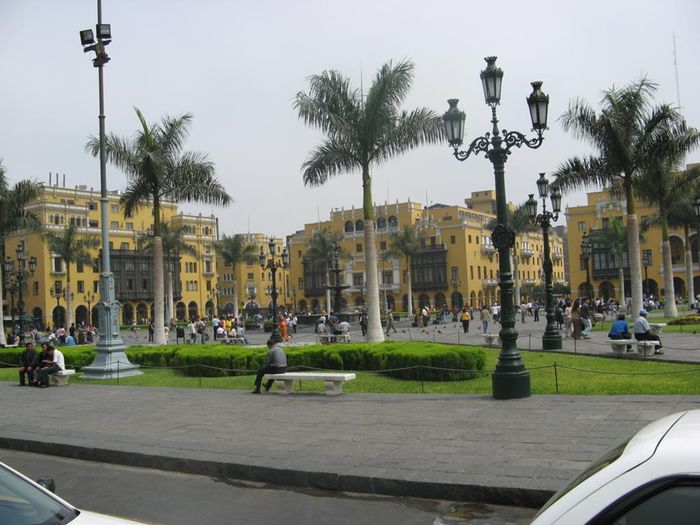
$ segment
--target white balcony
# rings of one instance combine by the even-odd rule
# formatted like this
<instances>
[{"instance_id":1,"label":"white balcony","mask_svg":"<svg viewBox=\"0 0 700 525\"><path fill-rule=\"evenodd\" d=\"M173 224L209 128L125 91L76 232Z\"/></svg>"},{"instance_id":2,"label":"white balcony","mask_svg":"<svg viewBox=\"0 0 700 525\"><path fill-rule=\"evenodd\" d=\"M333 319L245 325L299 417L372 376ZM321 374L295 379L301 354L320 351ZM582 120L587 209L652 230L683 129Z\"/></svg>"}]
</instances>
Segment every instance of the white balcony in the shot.
<instances>
[{"instance_id":1,"label":"white balcony","mask_svg":"<svg viewBox=\"0 0 700 525\"><path fill-rule=\"evenodd\" d=\"M498 280L496 279L485 279L481 282L483 282L483 287L488 288L497 287L498 285Z\"/></svg>"},{"instance_id":2,"label":"white balcony","mask_svg":"<svg viewBox=\"0 0 700 525\"><path fill-rule=\"evenodd\" d=\"M487 254L493 254L497 252L497 250L493 245L489 244L481 244L481 252Z\"/></svg>"}]
</instances>

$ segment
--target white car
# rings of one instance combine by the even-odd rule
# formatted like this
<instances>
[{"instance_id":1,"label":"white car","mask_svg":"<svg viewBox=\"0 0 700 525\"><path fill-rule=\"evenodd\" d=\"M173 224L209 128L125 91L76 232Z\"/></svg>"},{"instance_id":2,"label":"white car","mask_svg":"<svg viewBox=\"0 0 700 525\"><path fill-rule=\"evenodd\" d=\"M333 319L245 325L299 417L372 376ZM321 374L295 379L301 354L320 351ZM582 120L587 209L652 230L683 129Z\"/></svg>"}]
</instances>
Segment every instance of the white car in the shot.
<instances>
[{"instance_id":1,"label":"white car","mask_svg":"<svg viewBox=\"0 0 700 525\"><path fill-rule=\"evenodd\" d=\"M5 464L0 463L0 525L64 525L70 523L74 525L144 525L136 522L77 509L51 492Z\"/></svg>"},{"instance_id":2,"label":"white car","mask_svg":"<svg viewBox=\"0 0 700 525\"><path fill-rule=\"evenodd\" d=\"M700 410L692 410L667 416L648 425L600 458L548 501L535 517L532 525L557 524L670 525L700 524Z\"/></svg>"}]
</instances>

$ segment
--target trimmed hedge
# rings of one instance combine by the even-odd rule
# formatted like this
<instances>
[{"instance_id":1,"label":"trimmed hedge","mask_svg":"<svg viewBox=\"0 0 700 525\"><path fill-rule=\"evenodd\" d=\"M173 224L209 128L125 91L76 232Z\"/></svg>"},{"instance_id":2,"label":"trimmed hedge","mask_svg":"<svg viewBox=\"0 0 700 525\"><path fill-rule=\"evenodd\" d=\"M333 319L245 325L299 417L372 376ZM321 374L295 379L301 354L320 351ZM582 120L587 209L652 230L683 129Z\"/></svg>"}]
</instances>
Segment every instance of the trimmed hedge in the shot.
<instances>
[{"instance_id":1,"label":"trimmed hedge","mask_svg":"<svg viewBox=\"0 0 700 525\"><path fill-rule=\"evenodd\" d=\"M669 325L683 325L700 324L700 315L690 315L688 316L682 317L668 322Z\"/></svg>"},{"instance_id":2,"label":"trimmed hedge","mask_svg":"<svg viewBox=\"0 0 700 525\"><path fill-rule=\"evenodd\" d=\"M471 379L483 374L486 356L484 350L480 348L416 342L387 342L378 344L354 343L331 345L315 345L285 348L289 367L303 366L330 370L378 371L389 370L385 374L399 379L420 380L458 380ZM162 367L182 367L184 375L208 377L244 374L262 367L267 351L266 347L245 347L217 344L200 345L134 346L127 349L126 354L131 362L145 366ZM84 347L59 347L65 357L67 366L77 368L91 364L94 356L94 346ZM18 363L22 348L0 349L0 361L8 363ZM411 368L420 366L432 368Z\"/></svg>"}]
</instances>

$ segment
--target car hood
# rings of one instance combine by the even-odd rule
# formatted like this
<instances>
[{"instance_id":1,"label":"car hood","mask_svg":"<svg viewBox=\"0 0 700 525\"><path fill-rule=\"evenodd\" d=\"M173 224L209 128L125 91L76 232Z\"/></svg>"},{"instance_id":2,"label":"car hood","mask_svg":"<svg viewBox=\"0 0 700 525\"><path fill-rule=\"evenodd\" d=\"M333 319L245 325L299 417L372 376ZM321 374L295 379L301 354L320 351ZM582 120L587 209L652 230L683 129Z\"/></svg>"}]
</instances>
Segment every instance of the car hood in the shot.
<instances>
[{"instance_id":1,"label":"car hood","mask_svg":"<svg viewBox=\"0 0 700 525\"><path fill-rule=\"evenodd\" d=\"M138 522L126 519L81 510L79 515L75 520L71 521L71 525L145 525L144 522Z\"/></svg>"}]
</instances>

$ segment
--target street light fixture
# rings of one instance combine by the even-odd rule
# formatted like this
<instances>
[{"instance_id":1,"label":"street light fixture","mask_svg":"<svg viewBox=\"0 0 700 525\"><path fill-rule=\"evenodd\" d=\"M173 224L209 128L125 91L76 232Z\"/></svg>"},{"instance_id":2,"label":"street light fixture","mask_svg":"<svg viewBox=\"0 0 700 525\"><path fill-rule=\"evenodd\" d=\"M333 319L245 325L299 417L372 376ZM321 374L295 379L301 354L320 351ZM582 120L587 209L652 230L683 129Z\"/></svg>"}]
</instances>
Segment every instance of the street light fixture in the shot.
<instances>
[{"instance_id":1,"label":"street light fixture","mask_svg":"<svg viewBox=\"0 0 700 525\"><path fill-rule=\"evenodd\" d=\"M651 251L643 251L643 264L645 275L645 296L648 300L649 296L649 289L648 272L648 268L651 264Z\"/></svg>"},{"instance_id":2,"label":"street light fixture","mask_svg":"<svg viewBox=\"0 0 700 525\"><path fill-rule=\"evenodd\" d=\"M23 340L26 327L24 312L25 303L24 298L27 280L33 276L37 267L37 261L36 257L29 257L28 263L23 242L20 242L17 246L15 252L16 260L17 264L8 257L6 258L4 268L6 277L9 283L11 280L16 287L15 291L18 295L17 310L19 321L20 340ZM10 309L14 310L14 306Z\"/></svg>"},{"instance_id":3,"label":"street light fixture","mask_svg":"<svg viewBox=\"0 0 700 525\"><path fill-rule=\"evenodd\" d=\"M265 255L263 247L260 247L259 262L263 270L270 270L272 277L271 297L272 299L272 333L269 339L275 343L283 342L279 328L279 321L277 313L277 299L278 295L276 285L276 274L278 269L283 268L287 268L289 263L289 255L285 246L280 257L281 261L277 260L275 239L271 237L268 243L268 247L270 256L269 258Z\"/></svg>"},{"instance_id":4,"label":"street light fixture","mask_svg":"<svg viewBox=\"0 0 700 525\"><path fill-rule=\"evenodd\" d=\"M465 113L457 109L458 99L448 99L449 109L443 116L448 143L454 148L454 156L460 161L466 160L470 155L483 153L493 164L495 179L497 219L497 224L492 233L493 244L499 251L499 279L501 310L501 330L499 334L502 343L497 366L492 378L493 397L497 399L521 398L530 396L530 375L522 360L516 344L515 315L513 301L513 284L510 262L510 251L514 245L515 233L508 225L504 170L505 163L513 147L519 148L524 145L532 149L538 148L543 142L543 133L547 128L547 118L549 97L541 91L541 82L531 82L533 90L527 99L533 130L537 136L529 139L519 131L499 130L496 107L500 104L503 71L496 66L496 57L486 57L487 67L480 74L486 104L492 109L492 131L474 139L465 152L458 149L463 143Z\"/></svg>"},{"instance_id":5,"label":"street light fixture","mask_svg":"<svg viewBox=\"0 0 700 525\"><path fill-rule=\"evenodd\" d=\"M590 277L589 261L592 254L592 248L590 238L586 232L584 232L581 244L581 252L584 258L585 263L586 275L586 285L587 289L586 296L591 300L592 292L592 288L591 284Z\"/></svg>"},{"instance_id":6,"label":"street light fixture","mask_svg":"<svg viewBox=\"0 0 700 525\"><path fill-rule=\"evenodd\" d=\"M550 189L549 182L544 173L540 173L537 183L538 192L542 202L542 213L537 213L538 204L533 194L530 194L526 206L530 220L542 228L544 249L543 268L545 280L546 326L542 339L543 350L549 350L562 349L562 339L556 321L552 285L552 278L553 268L550 251L549 234L552 221L557 221L561 210L561 193L555 184ZM553 211L548 211L546 205L549 192Z\"/></svg>"},{"instance_id":7,"label":"street light fixture","mask_svg":"<svg viewBox=\"0 0 700 525\"><path fill-rule=\"evenodd\" d=\"M139 366L130 363L124 351L126 346L120 334L119 317L120 305L115 296L115 281L110 266L109 240L108 198L106 172L106 153L103 66L111 60L104 49L111 41L111 25L102 23L102 11L101 0L97 0L97 22L94 35L90 29L80 31L81 44L85 53L95 51L93 66L98 69L99 123L99 137L100 177L101 195L100 199L101 213L102 265L99 289L100 300L97 305L99 336L96 346L96 354L91 365L83 367L81 377L87 379L108 379L140 375Z\"/></svg>"}]
</instances>

